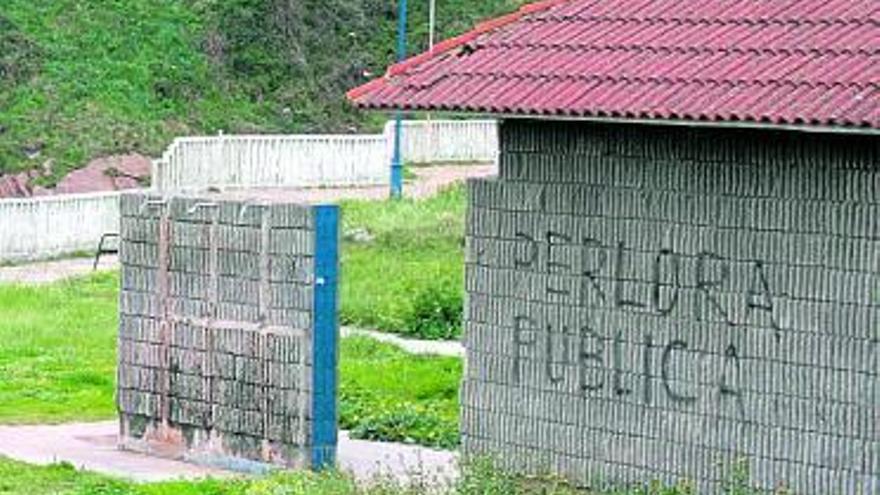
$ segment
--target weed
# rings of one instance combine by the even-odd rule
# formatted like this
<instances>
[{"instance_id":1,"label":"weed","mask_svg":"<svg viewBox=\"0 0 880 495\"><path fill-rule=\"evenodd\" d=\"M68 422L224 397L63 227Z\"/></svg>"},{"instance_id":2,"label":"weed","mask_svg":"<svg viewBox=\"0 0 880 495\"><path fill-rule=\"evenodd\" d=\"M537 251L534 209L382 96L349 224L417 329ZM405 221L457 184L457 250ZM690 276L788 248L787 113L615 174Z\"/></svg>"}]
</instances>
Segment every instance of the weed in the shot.
<instances>
[{"instance_id":1,"label":"weed","mask_svg":"<svg viewBox=\"0 0 880 495\"><path fill-rule=\"evenodd\" d=\"M412 313L408 316L404 333L428 339L453 339L460 334L462 321L463 303L462 287L453 285L447 280L431 286L420 288L418 293L414 297Z\"/></svg>"},{"instance_id":2,"label":"weed","mask_svg":"<svg viewBox=\"0 0 880 495\"><path fill-rule=\"evenodd\" d=\"M758 492L751 487L750 465L748 458L741 458L736 460L731 467L729 475L723 484L723 490L726 495L756 495Z\"/></svg>"},{"instance_id":3,"label":"weed","mask_svg":"<svg viewBox=\"0 0 880 495\"><path fill-rule=\"evenodd\" d=\"M463 292L463 243L465 200L464 188L458 186L429 199L419 200L406 199L394 202L351 201L343 203L343 231L367 233L355 239L353 235L343 241L341 316L345 324L379 329L427 339L453 338L460 334Z\"/></svg>"},{"instance_id":4,"label":"weed","mask_svg":"<svg viewBox=\"0 0 880 495\"><path fill-rule=\"evenodd\" d=\"M355 438L413 443L450 449L458 444L458 392L462 370L461 359L410 355L395 347L382 344L367 338L350 338L343 341L341 366L342 382L340 388L340 426L350 430Z\"/></svg>"}]
</instances>

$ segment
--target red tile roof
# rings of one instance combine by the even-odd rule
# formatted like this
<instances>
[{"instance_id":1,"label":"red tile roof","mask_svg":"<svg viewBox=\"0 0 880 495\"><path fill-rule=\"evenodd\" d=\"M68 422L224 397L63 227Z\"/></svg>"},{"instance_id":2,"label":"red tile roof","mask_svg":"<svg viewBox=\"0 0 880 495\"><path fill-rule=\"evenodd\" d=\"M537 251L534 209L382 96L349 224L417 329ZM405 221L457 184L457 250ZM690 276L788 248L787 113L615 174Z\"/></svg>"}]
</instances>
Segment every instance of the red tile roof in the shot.
<instances>
[{"instance_id":1,"label":"red tile roof","mask_svg":"<svg viewBox=\"0 0 880 495\"><path fill-rule=\"evenodd\" d=\"M480 25L472 31L436 46L434 50L392 66L385 76L349 92L348 97L360 107L382 109L470 111L489 113L586 117L763 122L767 123L880 128L880 0L548 0L523 7L520 11Z\"/></svg>"}]
</instances>

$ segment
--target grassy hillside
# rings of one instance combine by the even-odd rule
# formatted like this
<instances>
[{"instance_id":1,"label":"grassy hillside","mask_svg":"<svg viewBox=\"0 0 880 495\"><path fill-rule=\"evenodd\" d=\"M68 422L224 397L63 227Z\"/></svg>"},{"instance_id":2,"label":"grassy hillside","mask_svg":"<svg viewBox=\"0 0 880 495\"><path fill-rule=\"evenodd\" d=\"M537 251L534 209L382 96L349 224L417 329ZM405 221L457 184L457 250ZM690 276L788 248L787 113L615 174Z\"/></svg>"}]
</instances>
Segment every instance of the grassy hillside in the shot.
<instances>
[{"instance_id":1,"label":"grassy hillside","mask_svg":"<svg viewBox=\"0 0 880 495\"><path fill-rule=\"evenodd\" d=\"M0 3L0 173L51 165L55 178L102 154L129 151L157 154L175 135L226 132L349 132L377 126L380 116L360 114L345 103L344 91L366 80L365 74L378 74L394 59L396 1L390 0L5 0ZM469 28L478 20L514 9L525 0L437 0L439 37L448 37ZM410 51L422 50L427 42L427 0L410 1Z\"/></svg>"}]
</instances>

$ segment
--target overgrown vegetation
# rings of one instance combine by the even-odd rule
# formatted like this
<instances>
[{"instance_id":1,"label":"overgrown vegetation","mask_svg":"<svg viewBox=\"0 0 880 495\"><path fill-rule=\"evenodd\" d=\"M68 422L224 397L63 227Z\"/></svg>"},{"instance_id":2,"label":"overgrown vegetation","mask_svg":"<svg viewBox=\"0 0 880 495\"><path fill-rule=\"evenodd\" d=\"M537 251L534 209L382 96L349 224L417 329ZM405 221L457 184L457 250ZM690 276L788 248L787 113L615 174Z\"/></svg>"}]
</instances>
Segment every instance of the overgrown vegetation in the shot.
<instances>
[{"instance_id":1,"label":"overgrown vegetation","mask_svg":"<svg viewBox=\"0 0 880 495\"><path fill-rule=\"evenodd\" d=\"M346 474L335 471L318 473L304 472L283 472L256 479L184 481L138 484L76 470L69 464L59 464L43 467L32 466L0 457L0 495L88 495L101 494L112 495L258 495L280 494L291 495L423 495L430 479L417 479L407 485L389 480L379 480L366 484L359 484ZM525 478L514 476L494 468L491 462L482 460L462 466L462 478L453 482L444 490L433 489L440 495L686 495L696 493L686 485L668 488L658 484L630 489L611 490L602 492L578 490L553 477Z\"/></svg>"},{"instance_id":2,"label":"overgrown vegetation","mask_svg":"<svg viewBox=\"0 0 880 495\"><path fill-rule=\"evenodd\" d=\"M392 202L351 201L343 203L342 310L342 319L345 324L379 329L427 339L449 339L460 335L463 304L463 257L465 202L464 187L455 187L429 199Z\"/></svg>"},{"instance_id":3,"label":"overgrown vegetation","mask_svg":"<svg viewBox=\"0 0 880 495\"><path fill-rule=\"evenodd\" d=\"M367 338L351 338L343 341L343 358L340 363L342 379L340 390L340 427L349 430L354 438L412 443L451 449L459 444L458 424L459 406L458 396L463 362L457 358L426 357L408 354L397 348L381 344Z\"/></svg>"},{"instance_id":4,"label":"overgrown vegetation","mask_svg":"<svg viewBox=\"0 0 880 495\"><path fill-rule=\"evenodd\" d=\"M116 353L118 275L103 274L44 287L0 286L0 377L0 423L50 423L113 418L115 414L113 399ZM461 359L410 356L395 347L364 339L344 339L341 345L340 374L340 423L356 438L406 442L448 448L457 445L458 417L458 389L461 378Z\"/></svg>"},{"instance_id":5,"label":"overgrown vegetation","mask_svg":"<svg viewBox=\"0 0 880 495\"><path fill-rule=\"evenodd\" d=\"M4 0L0 5L0 173L42 167L52 169L47 183L99 155L132 150L156 155L175 135L250 132L349 132L376 127L380 115L355 111L344 99L344 91L379 74L394 60L396 2L389 0L71 0ZM512 10L526 0L437 0L439 37L448 37L471 27L478 20ZM424 49L427 42L427 2L410 2L410 52Z\"/></svg>"}]
</instances>

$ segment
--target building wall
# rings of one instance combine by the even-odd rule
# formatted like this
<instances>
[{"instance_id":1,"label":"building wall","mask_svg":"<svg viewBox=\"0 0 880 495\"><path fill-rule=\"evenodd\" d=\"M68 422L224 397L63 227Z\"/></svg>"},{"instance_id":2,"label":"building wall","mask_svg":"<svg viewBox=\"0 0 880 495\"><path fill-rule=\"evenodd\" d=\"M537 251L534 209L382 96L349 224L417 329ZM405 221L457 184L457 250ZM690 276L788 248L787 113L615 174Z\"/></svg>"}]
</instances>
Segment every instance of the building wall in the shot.
<instances>
[{"instance_id":1,"label":"building wall","mask_svg":"<svg viewBox=\"0 0 880 495\"><path fill-rule=\"evenodd\" d=\"M249 462L270 463L296 467L322 465L332 461L336 445L335 381L336 359L336 252L337 220L326 221L328 209L286 204L261 205L212 197L164 197L129 193L121 199L122 222L119 357L117 402L120 411L122 443L125 448L234 468L248 469Z\"/></svg>"},{"instance_id":2,"label":"building wall","mask_svg":"<svg viewBox=\"0 0 880 495\"><path fill-rule=\"evenodd\" d=\"M880 138L773 131L510 121L501 126L500 178L471 182L467 241L466 375L463 390L463 446L467 454L491 454L507 467L536 473L554 471L586 485L691 480L709 492L747 473L751 484L764 489L786 486L798 493L880 493Z\"/></svg>"}]
</instances>

